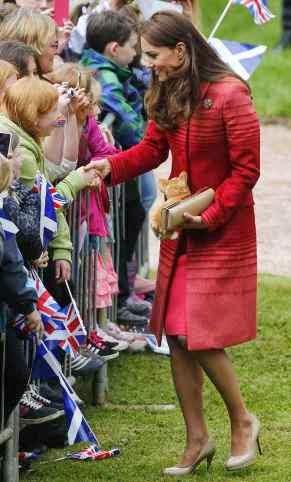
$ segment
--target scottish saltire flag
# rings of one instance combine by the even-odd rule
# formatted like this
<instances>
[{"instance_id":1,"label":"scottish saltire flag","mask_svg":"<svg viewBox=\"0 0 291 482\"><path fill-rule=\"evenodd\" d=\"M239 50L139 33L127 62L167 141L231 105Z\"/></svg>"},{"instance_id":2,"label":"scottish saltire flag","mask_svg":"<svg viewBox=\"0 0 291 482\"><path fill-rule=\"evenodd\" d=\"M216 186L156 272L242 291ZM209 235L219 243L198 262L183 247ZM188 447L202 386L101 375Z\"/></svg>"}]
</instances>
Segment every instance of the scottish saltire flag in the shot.
<instances>
[{"instance_id":1,"label":"scottish saltire flag","mask_svg":"<svg viewBox=\"0 0 291 482\"><path fill-rule=\"evenodd\" d=\"M78 350L79 346L86 342L87 333L80 315L79 311L74 303L72 303L60 311L65 315L64 325L67 331L67 337L59 343L60 347L74 357L74 353Z\"/></svg>"},{"instance_id":2,"label":"scottish saltire flag","mask_svg":"<svg viewBox=\"0 0 291 482\"><path fill-rule=\"evenodd\" d=\"M44 176L40 175L37 178L36 182L38 186L38 190L40 194L41 203L40 224L40 236L43 247L47 247L50 242L53 238L57 231L57 219L56 212L53 199L50 190L50 185L47 181Z\"/></svg>"},{"instance_id":3,"label":"scottish saltire flag","mask_svg":"<svg viewBox=\"0 0 291 482\"><path fill-rule=\"evenodd\" d=\"M47 348L43 341L37 347L37 355L43 359L47 364L49 369L53 375L58 377L63 390L64 398L64 408L67 422L68 432L68 441L70 445L84 441L88 441L100 446L100 445L96 437L75 401L74 398L74 391L63 374L60 365L54 356Z\"/></svg>"},{"instance_id":4,"label":"scottish saltire flag","mask_svg":"<svg viewBox=\"0 0 291 482\"><path fill-rule=\"evenodd\" d=\"M14 236L18 233L19 230L15 224L14 224L6 213L4 209L3 197L0 197L0 222L3 229L5 235L5 239L7 240Z\"/></svg>"},{"instance_id":5,"label":"scottish saltire flag","mask_svg":"<svg viewBox=\"0 0 291 482\"><path fill-rule=\"evenodd\" d=\"M56 189L43 175L39 173L36 177L35 184L34 188L37 189L40 195L41 203L40 226L40 236L43 246L47 247L57 231L57 219L56 210L63 207L68 204L67 199L62 196Z\"/></svg>"},{"instance_id":6,"label":"scottish saltire flag","mask_svg":"<svg viewBox=\"0 0 291 482\"><path fill-rule=\"evenodd\" d=\"M267 0L233 0L233 3L242 5L246 7L254 19L254 22L258 25L264 24L276 16L272 14L272 13L268 8Z\"/></svg>"},{"instance_id":7,"label":"scottish saltire flag","mask_svg":"<svg viewBox=\"0 0 291 482\"><path fill-rule=\"evenodd\" d=\"M266 51L267 47L263 45L253 45L245 43L240 43L232 41L217 39L219 38L210 38L209 43L214 49L222 60L233 69L233 71L245 80L248 80L261 62L263 55Z\"/></svg>"}]
</instances>

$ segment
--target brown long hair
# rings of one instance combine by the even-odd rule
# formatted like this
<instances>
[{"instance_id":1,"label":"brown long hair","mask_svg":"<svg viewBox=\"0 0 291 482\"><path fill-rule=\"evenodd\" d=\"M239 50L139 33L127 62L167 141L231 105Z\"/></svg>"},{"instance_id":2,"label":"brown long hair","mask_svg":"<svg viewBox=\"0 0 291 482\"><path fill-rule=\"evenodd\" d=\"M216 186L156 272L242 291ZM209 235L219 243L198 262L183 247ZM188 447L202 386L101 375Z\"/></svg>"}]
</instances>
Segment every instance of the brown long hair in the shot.
<instances>
[{"instance_id":1,"label":"brown long hair","mask_svg":"<svg viewBox=\"0 0 291 482\"><path fill-rule=\"evenodd\" d=\"M190 21L184 16L175 12L165 11L155 14L143 24L141 35L147 42L156 47L165 47L174 49L178 43L182 42L186 48L185 60L182 66L178 68L173 76L164 82L160 82L154 72L151 84L145 99L149 118L155 120L160 127L166 129L175 129L180 122L189 118L198 106L201 82L215 82L229 76L238 77L218 56L209 45L206 40Z\"/></svg>"}]
</instances>

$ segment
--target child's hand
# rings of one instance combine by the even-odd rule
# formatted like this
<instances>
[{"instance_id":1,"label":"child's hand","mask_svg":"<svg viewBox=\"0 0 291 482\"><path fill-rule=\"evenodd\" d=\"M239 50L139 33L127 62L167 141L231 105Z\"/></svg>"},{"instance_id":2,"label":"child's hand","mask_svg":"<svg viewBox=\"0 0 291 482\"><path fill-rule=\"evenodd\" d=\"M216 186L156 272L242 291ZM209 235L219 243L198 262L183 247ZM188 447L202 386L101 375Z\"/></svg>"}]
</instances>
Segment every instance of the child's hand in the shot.
<instances>
[{"instance_id":1,"label":"child's hand","mask_svg":"<svg viewBox=\"0 0 291 482\"><path fill-rule=\"evenodd\" d=\"M111 166L109 161L107 160L109 159L103 159L101 160L91 161L88 165L84 166L84 170L87 171L92 169L92 168L96 170L97 174L102 178L104 179L111 171Z\"/></svg>"},{"instance_id":2,"label":"child's hand","mask_svg":"<svg viewBox=\"0 0 291 482\"><path fill-rule=\"evenodd\" d=\"M194 12L193 5L193 1L191 0L177 0L174 2L180 4L183 8L183 13L192 20Z\"/></svg>"},{"instance_id":3,"label":"child's hand","mask_svg":"<svg viewBox=\"0 0 291 482\"><path fill-rule=\"evenodd\" d=\"M58 54L61 54L62 52L66 47L70 39L74 25L70 20L65 20L64 23L63 27L59 27L58 42Z\"/></svg>"},{"instance_id":4,"label":"child's hand","mask_svg":"<svg viewBox=\"0 0 291 482\"><path fill-rule=\"evenodd\" d=\"M84 186L87 187L95 188L100 186L101 182L100 176L94 165L90 167L91 163L86 166L83 166L77 169L78 173L81 175L83 182Z\"/></svg>"},{"instance_id":5,"label":"child's hand","mask_svg":"<svg viewBox=\"0 0 291 482\"><path fill-rule=\"evenodd\" d=\"M33 261L33 265L37 268L42 269L46 268L48 265L49 258L48 253L48 251L44 251L38 259Z\"/></svg>"},{"instance_id":6,"label":"child's hand","mask_svg":"<svg viewBox=\"0 0 291 482\"><path fill-rule=\"evenodd\" d=\"M34 310L33 312L28 315L26 315L26 320L27 320L26 324L29 331L30 332L37 334L40 339L43 337L44 331L44 326L42 322L41 317L38 311Z\"/></svg>"}]
</instances>

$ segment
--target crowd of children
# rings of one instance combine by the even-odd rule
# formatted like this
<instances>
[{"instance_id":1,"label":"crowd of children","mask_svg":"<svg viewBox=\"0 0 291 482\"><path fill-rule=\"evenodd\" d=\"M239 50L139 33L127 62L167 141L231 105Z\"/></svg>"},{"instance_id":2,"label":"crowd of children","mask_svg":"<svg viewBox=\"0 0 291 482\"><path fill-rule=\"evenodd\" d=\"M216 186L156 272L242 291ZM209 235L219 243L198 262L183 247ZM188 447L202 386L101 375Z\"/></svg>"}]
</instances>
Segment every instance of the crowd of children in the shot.
<instances>
[{"instance_id":1,"label":"crowd of children","mask_svg":"<svg viewBox=\"0 0 291 482\"><path fill-rule=\"evenodd\" d=\"M148 173L121 187L117 222L121 235L118 265L114 266L111 249L113 240L109 194L90 162L135 145L142 139L146 123L143 98L151 74L141 64L139 45L139 16L136 9L124 4L128 2L84 2L75 8L70 21L66 21L63 28L58 28L53 19L52 1L18 0L3 3L0 7L0 136L3 141L0 158L0 214L15 227L15 232L10 232L0 225L0 299L1 319L6 321L5 400L5 420L20 401L20 420L26 427L21 433L21 448L30 450L44 444L53 446L64 441L65 426L60 387L54 382L35 383L31 378L22 340L14 325L19 314L25 315L27 331L42 336L45 328L38 309L39 295L31 282L31 272L41 271L44 286L62 308L70 302L66 281L74 293L71 269L73 247L68 219L68 207L78 198L81 213L80 222L87 219L86 232L91 246L95 247L91 270L92 276L89 292L97 309L111 307L113 295L118 296L117 323L108 322L104 332L99 328L88 333L87 345L80 347L71 362L72 375L86 375L96 371L106 362L117 357L119 351L129 348L133 351L144 350L146 342L142 334L147 328L155 286L155 282L139 277L134 252L147 214L156 197L156 189L153 174ZM65 208L56 209L57 231L48 242L44 241L42 202L37 183L38 176L54 185L56 191L65 201ZM112 131L100 123L108 114L112 116ZM40 432L34 429L40 424L46 424L46 429ZM189 2L180 2L184 7L189 9ZM102 240L102 254L97 248Z\"/></svg>"}]
</instances>

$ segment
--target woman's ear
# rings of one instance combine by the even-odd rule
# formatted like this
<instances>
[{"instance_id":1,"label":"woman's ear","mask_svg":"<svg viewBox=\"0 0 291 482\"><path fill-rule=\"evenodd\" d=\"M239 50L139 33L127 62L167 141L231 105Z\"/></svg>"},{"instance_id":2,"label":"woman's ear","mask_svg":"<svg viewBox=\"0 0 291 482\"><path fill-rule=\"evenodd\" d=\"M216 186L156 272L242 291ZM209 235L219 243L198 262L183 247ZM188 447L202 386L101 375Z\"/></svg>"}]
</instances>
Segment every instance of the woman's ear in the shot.
<instances>
[{"instance_id":1,"label":"woman's ear","mask_svg":"<svg viewBox=\"0 0 291 482\"><path fill-rule=\"evenodd\" d=\"M178 42L175 48L175 50L179 61L183 62L185 57L186 51L186 47L184 43L182 42Z\"/></svg>"}]
</instances>

